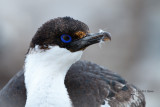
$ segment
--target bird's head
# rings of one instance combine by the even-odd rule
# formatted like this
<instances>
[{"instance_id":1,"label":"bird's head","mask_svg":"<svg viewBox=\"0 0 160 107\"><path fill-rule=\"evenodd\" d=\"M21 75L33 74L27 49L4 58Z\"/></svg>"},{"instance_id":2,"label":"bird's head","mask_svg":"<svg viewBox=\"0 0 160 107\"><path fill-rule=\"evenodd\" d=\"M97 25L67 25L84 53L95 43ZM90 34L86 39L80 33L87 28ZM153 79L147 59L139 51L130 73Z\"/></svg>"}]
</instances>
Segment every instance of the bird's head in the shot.
<instances>
[{"instance_id":1,"label":"bird's head","mask_svg":"<svg viewBox=\"0 0 160 107\"><path fill-rule=\"evenodd\" d=\"M39 46L40 49L44 50L48 50L50 46L58 46L61 48L67 49L69 51L74 53L75 52L84 50L84 49L90 45L97 43L101 42L99 41L104 41L109 40L111 39L110 34L106 32L92 33L89 32L89 30L88 26L84 23L82 22L69 17L60 17L51 20L42 25L43 26L39 28L32 40L30 46L30 48L35 48L35 46Z\"/></svg>"},{"instance_id":2,"label":"bird's head","mask_svg":"<svg viewBox=\"0 0 160 107\"><path fill-rule=\"evenodd\" d=\"M84 49L90 45L103 41L110 40L111 38L109 34L110 33L104 32L94 33L90 33L89 30L88 26L84 23L82 22L69 17L60 17L51 20L42 25L38 30L32 40L30 44L30 46L26 59L26 61L30 60L28 61L34 62L31 60L35 59L36 62L34 63L41 62L46 62L46 61L53 64L54 60L57 63L61 63L63 62L65 64L70 62L70 64L72 64L80 59Z\"/></svg>"},{"instance_id":3,"label":"bird's head","mask_svg":"<svg viewBox=\"0 0 160 107\"><path fill-rule=\"evenodd\" d=\"M71 65L80 59L84 49L90 45L103 41L109 40L111 39L110 35L106 32L92 33L89 32L89 29L87 25L82 22L69 17L58 17L60 18L53 19L47 22L40 27L31 41L29 49L25 59L25 77L29 77L26 79L27 83L31 81L34 77L36 77L38 73L35 73L36 75L32 75L37 71L40 76L42 72L46 75L51 72L52 74L54 73L60 73L58 72L56 71L63 71L61 73L66 74Z\"/></svg>"}]
</instances>

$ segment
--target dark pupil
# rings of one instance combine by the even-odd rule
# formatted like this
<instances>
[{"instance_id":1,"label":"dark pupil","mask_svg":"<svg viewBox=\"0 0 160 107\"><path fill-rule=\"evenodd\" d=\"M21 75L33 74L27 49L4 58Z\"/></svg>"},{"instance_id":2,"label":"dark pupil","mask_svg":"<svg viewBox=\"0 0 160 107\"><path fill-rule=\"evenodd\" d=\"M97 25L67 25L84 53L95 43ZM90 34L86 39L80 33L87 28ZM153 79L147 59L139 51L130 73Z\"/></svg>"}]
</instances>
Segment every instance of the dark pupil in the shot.
<instances>
[{"instance_id":1,"label":"dark pupil","mask_svg":"<svg viewBox=\"0 0 160 107\"><path fill-rule=\"evenodd\" d=\"M63 36L63 39L67 41L70 39L68 36Z\"/></svg>"}]
</instances>

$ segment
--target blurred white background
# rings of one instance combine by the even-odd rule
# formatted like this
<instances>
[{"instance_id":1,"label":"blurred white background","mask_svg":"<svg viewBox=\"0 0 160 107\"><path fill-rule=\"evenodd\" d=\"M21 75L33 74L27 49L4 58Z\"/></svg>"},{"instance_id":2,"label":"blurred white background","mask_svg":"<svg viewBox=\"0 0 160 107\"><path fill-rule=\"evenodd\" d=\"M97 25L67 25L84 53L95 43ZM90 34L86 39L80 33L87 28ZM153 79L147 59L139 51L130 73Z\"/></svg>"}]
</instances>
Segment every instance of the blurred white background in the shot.
<instances>
[{"instance_id":1,"label":"blurred white background","mask_svg":"<svg viewBox=\"0 0 160 107\"><path fill-rule=\"evenodd\" d=\"M112 41L106 43L102 45L101 49L98 44L89 47L85 52L82 59L88 60L104 66L109 69L118 73L130 83L135 85L143 91L149 90L154 92L144 92L146 99L147 107L159 107L160 105L159 98L160 100L160 0L94 0L50 0L26 0L28 1L20 0L0 0L0 88L2 88L11 77L23 67L24 58L28 48L31 39L37 30L42 24L50 19L58 17L66 16L70 16L74 18L82 21L86 23L90 28L90 32L97 32L102 29L111 33L112 35Z\"/></svg>"}]
</instances>

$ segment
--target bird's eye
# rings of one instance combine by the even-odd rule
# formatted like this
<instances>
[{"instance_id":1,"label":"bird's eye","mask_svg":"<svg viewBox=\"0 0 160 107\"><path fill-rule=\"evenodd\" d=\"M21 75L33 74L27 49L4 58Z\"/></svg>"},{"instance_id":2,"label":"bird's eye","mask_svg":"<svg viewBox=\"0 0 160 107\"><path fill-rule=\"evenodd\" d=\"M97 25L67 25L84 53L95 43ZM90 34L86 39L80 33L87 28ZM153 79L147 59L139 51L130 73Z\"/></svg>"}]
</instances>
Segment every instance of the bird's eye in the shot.
<instances>
[{"instance_id":1,"label":"bird's eye","mask_svg":"<svg viewBox=\"0 0 160 107\"><path fill-rule=\"evenodd\" d=\"M64 34L62 35L61 36L61 41L65 43L70 43L72 39L70 35Z\"/></svg>"}]
</instances>

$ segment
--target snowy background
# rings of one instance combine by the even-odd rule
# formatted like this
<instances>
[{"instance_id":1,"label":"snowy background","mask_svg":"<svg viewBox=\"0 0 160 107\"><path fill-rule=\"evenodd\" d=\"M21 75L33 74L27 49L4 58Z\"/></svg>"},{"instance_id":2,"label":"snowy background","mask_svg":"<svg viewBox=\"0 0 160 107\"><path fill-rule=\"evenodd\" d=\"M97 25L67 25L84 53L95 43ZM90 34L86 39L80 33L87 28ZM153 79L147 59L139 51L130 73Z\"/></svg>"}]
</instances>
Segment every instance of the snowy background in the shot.
<instances>
[{"instance_id":1,"label":"snowy background","mask_svg":"<svg viewBox=\"0 0 160 107\"><path fill-rule=\"evenodd\" d=\"M26 0L28 1L20 0L0 0L0 87L1 89L11 77L22 68L25 56L31 39L35 33L38 28L45 22L50 19L57 17L66 16L70 16L74 18L82 21L86 23L90 28L90 32L97 32L102 29L111 33L112 35L112 41L106 43L102 45L101 49L98 44L89 47L84 53L82 59L88 60L104 66L113 71L116 72L126 79L128 82L133 84L140 88L143 91L149 90L154 92L144 92L146 97L147 107L159 107L160 105L159 98L160 100L160 0L94 0L65 0Z\"/></svg>"}]
</instances>

